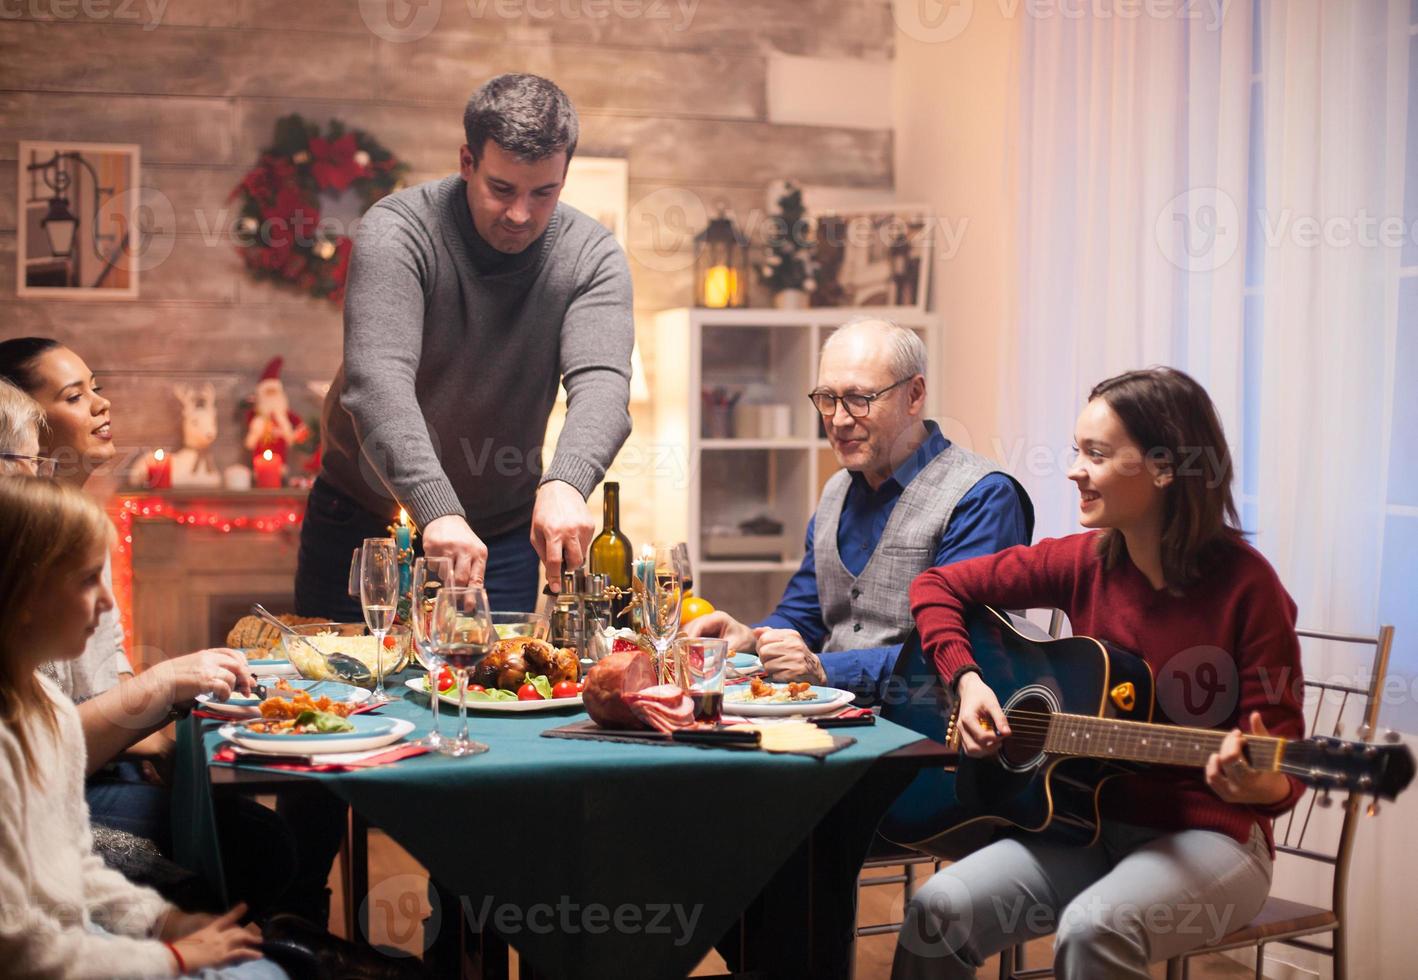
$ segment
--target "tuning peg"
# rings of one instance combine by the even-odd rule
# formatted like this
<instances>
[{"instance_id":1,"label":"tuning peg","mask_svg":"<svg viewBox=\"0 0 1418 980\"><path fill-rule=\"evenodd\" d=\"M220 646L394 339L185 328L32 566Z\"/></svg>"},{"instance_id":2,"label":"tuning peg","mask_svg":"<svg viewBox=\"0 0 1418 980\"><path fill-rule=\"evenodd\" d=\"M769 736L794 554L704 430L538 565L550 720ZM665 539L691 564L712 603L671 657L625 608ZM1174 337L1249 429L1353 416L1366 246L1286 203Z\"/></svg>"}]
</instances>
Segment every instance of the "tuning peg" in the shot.
<instances>
[{"instance_id":1,"label":"tuning peg","mask_svg":"<svg viewBox=\"0 0 1418 980\"><path fill-rule=\"evenodd\" d=\"M1367 722L1365 722L1360 724L1357 730L1360 739L1368 741L1373 733L1373 727Z\"/></svg>"},{"instance_id":2,"label":"tuning peg","mask_svg":"<svg viewBox=\"0 0 1418 980\"><path fill-rule=\"evenodd\" d=\"M1360 791L1367 791L1372 788L1373 781L1372 777L1366 775L1358 777L1357 784Z\"/></svg>"},{"instance_id":3,"label":"tuning peg","mask_svg":"<svg viewBox=\"0 0 1418 980\"><path fill-rule=\"evenodd\" d=\"M1374 798L1368 805L1366 809L1366 816L1373 817L1378 815L1380 811L1380 806L1377 798Z\"/></svg>"},{"instance_id":4,"label":"tuning peg","mask_svg":"<svg viewBox=\"0 0 1418 980\"><path fill-rule=\"evenodd\" d=\"M1336 723L1334 730L1334 737L1337 739L1342 739L1344 735L1344 729L1342 723Z\"/></svg>"},{"instance_id":5,"label":"tuning peg","mask_svg":"<svg viewBox=\"0 0 1418 980\"><path fill-rule=\"evenodd\" d=\"M1384 732L1383 738L1386 743L1396 743L1400 741L1400 734L1394 730L1389 729Z\"/></svg>"},{"instance_id":6,"label":"tuning peg","mask_svg":"<svg viewBox=\"0 0 1418 980\"><path fill-rule=\"evenodd\" d=\"M1316 804L1321 808L1329 808L1332 804L1329 787L1325 787L1319 794L1316 799Z\"/></svg>"}]
</instances>

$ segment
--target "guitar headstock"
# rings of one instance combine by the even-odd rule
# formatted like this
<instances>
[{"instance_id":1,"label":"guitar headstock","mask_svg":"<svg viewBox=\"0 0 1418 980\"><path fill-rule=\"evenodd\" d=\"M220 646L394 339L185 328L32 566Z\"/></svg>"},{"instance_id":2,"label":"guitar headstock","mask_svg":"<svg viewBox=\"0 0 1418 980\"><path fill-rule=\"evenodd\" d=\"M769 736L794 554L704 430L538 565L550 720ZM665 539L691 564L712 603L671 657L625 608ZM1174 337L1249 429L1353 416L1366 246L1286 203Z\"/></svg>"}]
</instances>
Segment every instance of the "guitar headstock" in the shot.
<instances>
[{"instance_id":1,"label":"guitar headstock","mask_svg":"<svg viewBox=\"0 0 1418 980\"><path fill-rule=\"evenodd\" d=\"M1317 734L1305 740L1287 743L1280 769L1323 791L1345 790L1392 800L1408 786L1415 773L1414 759L1408 747L1402 744L1377 744L1370 742L1347 741Z\"/></svg>"}]
</instances>

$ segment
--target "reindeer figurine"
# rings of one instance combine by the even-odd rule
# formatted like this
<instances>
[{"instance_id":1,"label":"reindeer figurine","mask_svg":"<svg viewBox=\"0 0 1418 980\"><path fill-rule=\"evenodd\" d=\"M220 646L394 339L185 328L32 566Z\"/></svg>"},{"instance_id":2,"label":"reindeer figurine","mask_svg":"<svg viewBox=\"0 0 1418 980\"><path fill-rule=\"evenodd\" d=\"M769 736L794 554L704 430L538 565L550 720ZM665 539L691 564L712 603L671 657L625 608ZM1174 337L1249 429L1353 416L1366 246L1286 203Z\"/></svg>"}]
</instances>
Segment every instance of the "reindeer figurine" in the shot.
<instances>
[{"instance_id":1,"label":"reindeer figurine","mask_svg":"<svg viewBox=\"0 0 1418 980\"><path fill-rule=\"evenodd\" d=\"M172 455L172 479L174 487L221 487L222 476L213 459L211 449L217 436L216 402L214 385L209 382L197 388L185 384L174 386L174 395L182 405L182 436L183 448Z\"/></svg>"}]
</instances>

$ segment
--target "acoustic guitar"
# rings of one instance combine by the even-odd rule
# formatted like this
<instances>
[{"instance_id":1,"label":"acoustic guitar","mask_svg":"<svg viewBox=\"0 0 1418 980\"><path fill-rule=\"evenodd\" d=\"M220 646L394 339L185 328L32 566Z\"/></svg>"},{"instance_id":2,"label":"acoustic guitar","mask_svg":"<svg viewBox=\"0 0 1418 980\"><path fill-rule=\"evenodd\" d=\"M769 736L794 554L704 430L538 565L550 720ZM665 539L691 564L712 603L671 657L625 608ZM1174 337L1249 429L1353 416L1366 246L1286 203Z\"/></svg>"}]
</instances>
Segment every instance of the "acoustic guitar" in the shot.
<instances>
[{"instance_id":1,"label":"acoustic guitar","mask_svg":"<svg viewBox=\"0 0 1418 980\"><path fill-rule=\"evenodd\" d=\"M987 843L1002 827L1048 833L1085 845L1097 839L1100 827L1098 797L1108 779L1152 765L1202 768L1226 736L1223 731L1155 723L1154 681L1147 662L1107 643L1085 637L1038 641L1022 634L1007 615L983 606L966 616L973 656L1004 710L1012 732L996 755L975 760L960 750L955 699L924 654L916 631L907 637L881 712L886 718L961 751L955 766L924 770L893 804L878 831L890 841L955 860ZM1244 746L1248 764L1258 769L1283 772L1321 789L1349 790L1392 800L1409 785L1414 773L1414 760L1406 745L1345 741L1320 735L1301 740L1248 735Z\"/></svg>"}]
</instances>

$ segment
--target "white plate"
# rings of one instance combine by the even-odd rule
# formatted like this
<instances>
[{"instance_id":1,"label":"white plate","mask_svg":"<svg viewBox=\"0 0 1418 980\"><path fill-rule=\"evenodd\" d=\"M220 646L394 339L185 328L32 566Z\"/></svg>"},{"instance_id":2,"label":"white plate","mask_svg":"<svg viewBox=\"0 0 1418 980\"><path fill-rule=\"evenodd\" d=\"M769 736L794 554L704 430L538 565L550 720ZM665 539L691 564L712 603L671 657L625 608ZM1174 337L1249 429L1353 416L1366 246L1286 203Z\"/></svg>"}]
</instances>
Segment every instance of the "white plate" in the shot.
<instances>
[{"instance_id":1,"label":"white plate","mask_svg":"<svg viewBox=\"0 0 1418 980\"><path fill-rule=\"evenodd\" d=\"M263 655L267 651L253 651L257 656L246 655L247 664L252 673L258 676L271 676L291 678L296 678L300 676L298 669L289 660L281 658L271 658Z\"/></svg>"},{"instance_id":2,"label":"white plate","mask_svg":"<svg viewBox=\"0 0 1418 980\"><path fill-rule=\"evenodd\" d=\"M356 733L346 738L334 738L328 735L311 738L294 736L278 739L272 738L254 739L244 738L239 725L229 724L224 725L217 731L221 737L245 749L265 754L298 755L327 754L366 751L382 747L401 740L415 728L414 723L404 719L393 719L394 725L391 730L374 736L361 736Z\"/></svg>"},{"instance_id":3,"label":"white plate","mask_svg":"<svg viewBox=\"0 0 1418 980\"><path fill-rule=\"evenodd\" d=\"M581 694L573 698L568 698L521 701L517 700L497 701L467 700L467 710L492 713L526 713L571 708L580 708L584 702ZM426 678L420 677L405 681L408 687L425 696L429 693L425 684ZM458 697L455 691L451 690L439 694L440 701L454 708L458 707Z\"/></svg>"},{"instance_id":4,"label":"white plate","mask_svg":"<svg viewBox=\"0 0 1418 980\"><path fill-rule=\"evenodd\" d=\"M209 694L204 693L197 695L196 700L202 709L211 713L234 718L253 718L258 716L260 701L254 698L246 699L235 693L231 700L225 701L216 700Z\"/></svg>"},{"instance_id":5,"label":"white plate","mask_svg":"<svg viewBox=\"0 0 1418 980\"><path fill-rule=\"evenodd\" d=\"M816 696L814 700L804 701L743 703L733 699L737 692L730 690L725 693L722 709L724 713L742 717L759 717L830 714L840 709L855 699L855 693L838 689L814 686L812 690ZM742 690L747 691L749 685L742 685Z\"/></svg>"}]
</instances>

